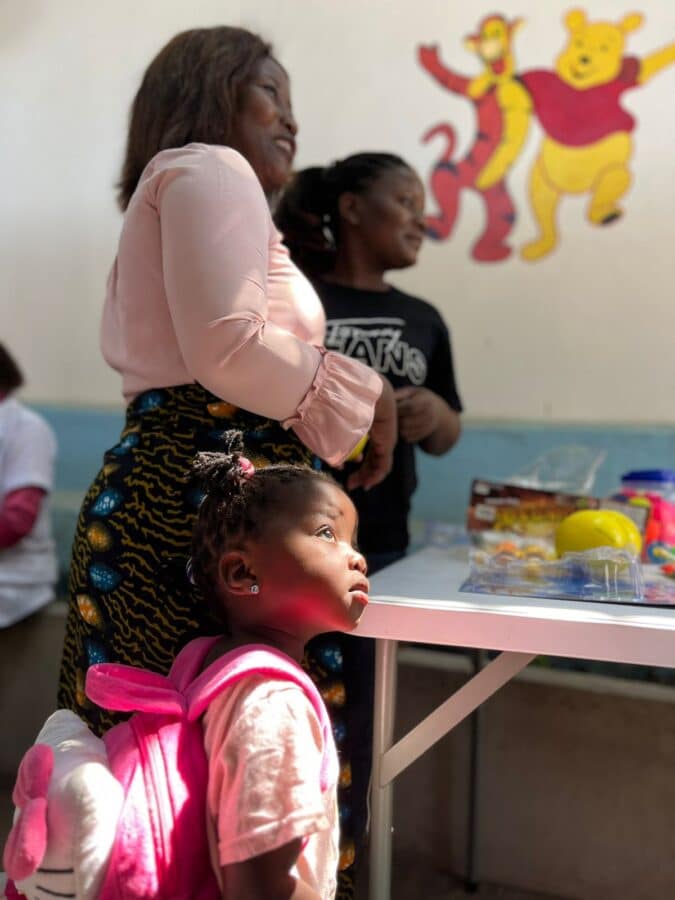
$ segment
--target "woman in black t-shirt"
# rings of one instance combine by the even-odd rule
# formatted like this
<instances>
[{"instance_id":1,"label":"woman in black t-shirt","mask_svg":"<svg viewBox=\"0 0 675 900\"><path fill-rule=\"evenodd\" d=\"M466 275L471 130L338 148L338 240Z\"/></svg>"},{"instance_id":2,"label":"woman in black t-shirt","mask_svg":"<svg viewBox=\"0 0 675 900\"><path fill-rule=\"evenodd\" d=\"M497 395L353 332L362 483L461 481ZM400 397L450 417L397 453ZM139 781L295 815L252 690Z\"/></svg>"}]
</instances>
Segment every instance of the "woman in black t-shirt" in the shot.
<instances>
[{"instance_id":1,"label":"woman in black t-shirt","mask_svg":"<svg viewBox=\"0 0 675 900\"><path fill-rule=\"evenodd\" d=\"M418 176L400 157L382 153L360 153L325 168L310 168L297 173L282 197L275 217L295 262L312 278L327 314L326 346L367 363L391 381L396 391L399 420L399 441L391 474L377 487L367 492L356 491L353 498L360 512L360 542L372 568L380 567L383 557L404 552L408 544L407 521L411 497L416 485L414 445L433 455L443 455L459 439L461 404L456 387L448 331L436 308L389 285L385 277L388 271L415 265L424 234L424 188Z\"/></svg>"},{"instance_id":2,"label":"woman in black t-shirt","mask_svg":"<svg viewBox=\"0 0 675 900\"><path fill-rule=\"evenodd\" d=\"M414 445L433 455L444 455L459 439L461 406L454 375L449 333L436 308L389 285L384 277L388 271L415 265L424 234L424 188L415 171L397 156L381 153L360 153L323 168L310 168L297 173L281 198L275 218L295 263L311 278L325 308L327 319L326 346L366 363L393 382L397 399L399 434L392 471L381 484L367 492L358 489L351 494L359 513L359 541L372 573L403 556L408 544L408 515L416 481ZM370 737L372 730L373 641L343 638L344 675L350 713L350 734L361 737L352 749L354 833L358 836L365 828L365 804L370 765ZM348 469L336 475L343 481Z\"/></svg>"}]
</instances>

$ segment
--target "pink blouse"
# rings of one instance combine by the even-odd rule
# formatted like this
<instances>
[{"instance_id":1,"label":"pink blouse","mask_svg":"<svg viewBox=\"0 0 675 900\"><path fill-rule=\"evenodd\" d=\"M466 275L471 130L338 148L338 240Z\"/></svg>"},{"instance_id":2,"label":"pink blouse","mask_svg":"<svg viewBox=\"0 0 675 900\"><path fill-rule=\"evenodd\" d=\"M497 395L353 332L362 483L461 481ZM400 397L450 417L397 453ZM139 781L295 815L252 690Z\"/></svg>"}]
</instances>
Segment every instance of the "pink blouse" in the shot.
<instances>
[{"instance_id":1,"label":"pink blouse","mask_svg":"<svg viewBox=\"0 0 675 900\"><path fill-rule=\"evenodd\" d=\"M125 215L117 257L109 276L101 329L101 349L108 364L122 374L124 395L128 402L144 390L197 382L227 402L280 422L284 428L292 428L306 446L330 464L340 464L370 427L381 384L380 376L363 364L322 348L325 320L321 303L310 284L292 263L271 218L264 192L251 166L238 152L226 147L192 144L158 153L146 167Z\"/></svg>"}]
</instances>

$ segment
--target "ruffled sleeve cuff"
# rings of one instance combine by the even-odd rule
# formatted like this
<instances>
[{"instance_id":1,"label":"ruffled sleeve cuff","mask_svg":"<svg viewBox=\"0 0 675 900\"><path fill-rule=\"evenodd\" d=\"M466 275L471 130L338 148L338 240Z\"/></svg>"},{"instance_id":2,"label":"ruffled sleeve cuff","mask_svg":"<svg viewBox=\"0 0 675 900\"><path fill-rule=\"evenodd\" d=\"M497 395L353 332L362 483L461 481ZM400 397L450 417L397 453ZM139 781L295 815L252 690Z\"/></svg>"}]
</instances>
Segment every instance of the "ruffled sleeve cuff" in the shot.
<instances>
[{"instance_id":1,"label":"ruffled sleeve cuff","mask_svg":"<svg viewBox=\"0 0 675 900\"><path fill-rule=\"evenodd\" d=\"M375 405L382 391L382 380L377 373L360 362L323 348L317 348L323 355L311 387L301 402L295 414L282 422L284 428L291 428L305 445L330 465L337 466L343 462L370 428L373 418Z\"/></svg>"}]
</instances>

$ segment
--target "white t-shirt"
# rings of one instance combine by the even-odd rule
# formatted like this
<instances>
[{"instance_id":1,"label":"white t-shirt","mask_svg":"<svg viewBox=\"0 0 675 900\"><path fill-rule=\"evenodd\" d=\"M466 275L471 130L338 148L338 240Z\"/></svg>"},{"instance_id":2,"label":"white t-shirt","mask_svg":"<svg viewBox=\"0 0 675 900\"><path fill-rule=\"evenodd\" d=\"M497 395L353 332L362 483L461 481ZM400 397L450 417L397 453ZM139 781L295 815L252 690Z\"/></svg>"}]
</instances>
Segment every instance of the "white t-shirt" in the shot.
<instances>
[{"instance_id":1,"label":"white t-shirt","mask_svg":"<svg viewBox=\"0 0 675 900\"><path fill-rule=\"evenodd\" d=\"M339 825L337 813L336 788L338 765L332 734L327 750L331 760L329 786L323 793L320 786L320 772L324 751L324 741L320 721L301 687L290 682L257 675L245 679L223 693L211 704L204 717L205 747L209 760L208 810L212 841L212 855L215 868L242 861L278 848L297 838L305 839L294 873L312 887L323 900L334 900L339 854Z\"/></svg>"},{"instance_id":2,"label":"white t-shirt","mask_svg":"<svg viewBox=\"0 0 675 900\"><path fill-rule=\"evenodd\" d=\"M48 500L45 496L32 530L14 546L0 549L0 627L5 627L30 614L53 599L53 589L57 576L57 562L54 542L52 538ZM23 487L39 487L48 493L52 490L56 443L52 430L42 417L13 399L0 401L0 504L8 493Z\"/></svg>"}]
</instances>

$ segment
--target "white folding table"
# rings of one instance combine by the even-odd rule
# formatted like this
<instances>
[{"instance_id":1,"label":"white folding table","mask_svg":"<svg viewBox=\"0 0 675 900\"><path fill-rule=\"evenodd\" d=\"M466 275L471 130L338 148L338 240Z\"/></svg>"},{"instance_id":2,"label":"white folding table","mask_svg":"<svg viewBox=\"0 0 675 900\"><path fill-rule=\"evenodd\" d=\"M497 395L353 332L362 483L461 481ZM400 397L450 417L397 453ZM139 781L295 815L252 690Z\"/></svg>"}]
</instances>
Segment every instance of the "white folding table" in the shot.
<instances>
[{"instance_id":1,"label":"white folding table","mask_svg":"<svg viewBox=\"0 0 675 900\"><path fill-rule=\"evenodd\" d=\"M569 657L675 668L675 609L603 603L463 593L459 590L468 575L467 565L440 549L427 547L372 576L370 602L355 634L376 639L375 719L373 747L373 779L371 835L370 900L390 900L391 876L392 788L395 777L539 655ZM502 652L399 741L393 745L396 691L397 641L415 642Z\"/></svg>"}]
</instances>

